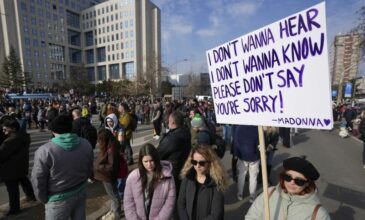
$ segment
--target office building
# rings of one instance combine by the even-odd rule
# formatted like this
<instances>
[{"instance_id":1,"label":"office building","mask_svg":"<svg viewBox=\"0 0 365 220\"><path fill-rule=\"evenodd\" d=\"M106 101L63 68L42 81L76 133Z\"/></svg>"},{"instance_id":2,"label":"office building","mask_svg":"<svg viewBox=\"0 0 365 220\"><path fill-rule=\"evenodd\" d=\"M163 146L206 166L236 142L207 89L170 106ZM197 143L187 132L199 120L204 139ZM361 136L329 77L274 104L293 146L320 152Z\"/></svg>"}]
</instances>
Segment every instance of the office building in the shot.
<instances>
[{"instance_id":1,"label":"office building","mask_svg":"<svg viewBox=\"0 0 365 220\"><path fill-rule=\"evenodd\" d=\"M75 78L81 68L86 68L87 78L94 83L109 79L114 80L126 79L133 80L140 76L145 77L147 72L154 72L157 85L160 79L158 74L160 66L160 9L148 0L16 0L12 1L0 0L0 63L9 52L10 45L15 48L20 58L24 71L29 73L32 78L34 87L50 87Z\"/></svg>"},{"instance_id":2,"label":"office building","mask_svg":"<svg viewBox=\"0 0 365 220\"><path fill-rule=\"evenodd\" d=\"M359 47L360 41L360 36L357 34L348 34L346 35L339 35L335 37L334 46L333 44L334 50L333 64L331 73L332 77L332 85L338 85L342 83L347 82L350 80L355 78L358 72L358 68L360 53Z\"/></svg>"}]
</instances>

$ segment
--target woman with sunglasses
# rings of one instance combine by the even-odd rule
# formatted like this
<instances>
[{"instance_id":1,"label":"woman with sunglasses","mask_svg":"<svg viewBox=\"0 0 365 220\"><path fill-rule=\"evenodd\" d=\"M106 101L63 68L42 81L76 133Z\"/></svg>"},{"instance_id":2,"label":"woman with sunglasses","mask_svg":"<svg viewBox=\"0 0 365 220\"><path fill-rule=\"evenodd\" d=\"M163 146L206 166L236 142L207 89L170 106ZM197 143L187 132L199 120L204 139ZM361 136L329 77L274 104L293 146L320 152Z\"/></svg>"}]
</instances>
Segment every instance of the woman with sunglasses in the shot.
<instances>
[{"instance_id":1,"label":"woman with sunglasses","mask_svg":"<svg viewBox=\"0 0 365 220\"><path fill-rule=\"evenodd\" d=\"M124 210L126 219L139 219L144 220L146 219L153 220L157 219L162 220L167 220L171 218L174 207L176 195L175 194L175 183L172 174L172 166L170 162L166 161L160 161L158 152L154 146L150 144L146 144L140 149L138 163L138 168L131 172L127 179L124 195Z\"/></svg>"},{"instance_id":2,"label":"woman with sunglasses","mask_svg":"<svg viewBox=\"0 0 365 220\"><path fill-rule=\"evenodd\" d=\"M283 164L284 170L280 175L279 180L279 184L275 187L269 188L269 199L270 219L302 220L306 219L317 220L329 220L330 218L329 214L321 205L317 194L318 194L317 188L315 182L319 177L320 175L315 167L310 162L303 158L297 157L294 157L284 160ZM264 208L263 195L261 194L254 202L250 208L245 218L247 220L260 220L264 218Z\"/></svg>"},{"instance_id":3,"label":"woman with sunglasses","mask_svg":"<svg viewBox=\"0 0 365 220\"><path fill-rule=\"evenodd\" d=\"M226 186L226 180L224 171L216 154L210 146L197 146L191 150L188 160L187 160L181 173L182 180L178 200L178 212L180 220L220 219L224 219L224 197L223 192Z\"/></svg>"}]
</instances>

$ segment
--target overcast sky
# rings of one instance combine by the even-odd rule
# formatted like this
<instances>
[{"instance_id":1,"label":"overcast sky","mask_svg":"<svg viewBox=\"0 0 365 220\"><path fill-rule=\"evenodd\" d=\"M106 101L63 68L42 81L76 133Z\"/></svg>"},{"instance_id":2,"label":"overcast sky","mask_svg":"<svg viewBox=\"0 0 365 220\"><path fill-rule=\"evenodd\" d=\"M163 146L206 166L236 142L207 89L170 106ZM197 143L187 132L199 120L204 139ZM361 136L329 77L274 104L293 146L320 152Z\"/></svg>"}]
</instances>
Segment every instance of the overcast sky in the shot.
<instances>
[{"instance_id":1,"label":"overcast sky","mask_svg":"<svg viewBox=\"0 0 365 220\"><path fill-rule=\"evenodd\" d=\"M172 72L178 71L179 73L196 72L194 73L207 72L207 67L205 55L205 51L250 32L305 9L321 2L320 0L151 0L161 9L162 53L162 65L171 69ZM328 43L332 43L335 35L340 33L343 34L354 28L359 21L359 16L357 12L361 6L365 5L365 0L327 0L326 5L327 21ZM362 70L365 70L365 65L362 65Z\"/></svg>"}]
</instances>

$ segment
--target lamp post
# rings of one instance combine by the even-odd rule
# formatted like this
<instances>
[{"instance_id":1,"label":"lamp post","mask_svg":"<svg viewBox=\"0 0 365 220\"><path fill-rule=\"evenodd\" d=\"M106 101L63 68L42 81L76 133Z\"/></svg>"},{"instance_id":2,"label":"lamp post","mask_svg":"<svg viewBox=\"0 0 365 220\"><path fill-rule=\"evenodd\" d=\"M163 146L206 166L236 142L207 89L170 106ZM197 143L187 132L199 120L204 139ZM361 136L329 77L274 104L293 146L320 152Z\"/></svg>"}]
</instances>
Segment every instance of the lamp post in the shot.
<instances>
[{"instance_id":1,"label":"lamp post","mask_svg":"<svg viewBox=\"0 0 365 220\"><path fill-rule=\"evenodd\" d=\"M186 59L184 59L177 61L173 64L171 65L176 65L175 69L176 71L175 70L176 82L176 86L179 87L178 76L178 65L179 63L188 61L188 59L184 58Z\"/></svg>"}]
</instances>

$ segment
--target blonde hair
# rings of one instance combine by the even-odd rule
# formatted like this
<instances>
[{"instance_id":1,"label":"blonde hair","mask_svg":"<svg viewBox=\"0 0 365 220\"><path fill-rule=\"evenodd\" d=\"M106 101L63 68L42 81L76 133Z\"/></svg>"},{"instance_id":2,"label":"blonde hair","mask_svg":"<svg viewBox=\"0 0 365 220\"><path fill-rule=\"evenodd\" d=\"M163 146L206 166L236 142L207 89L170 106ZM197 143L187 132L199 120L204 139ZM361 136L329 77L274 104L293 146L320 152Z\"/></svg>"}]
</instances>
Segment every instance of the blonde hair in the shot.
<instances>
[{"instance_id":1,"label":"blonde hair","mask_svg":"<svg viewBox=\"0 0 365 220\"><path fill-rule=\"evenodd\" d=\"M188 158L185 163L180 175L181 178L185 178L188 173L193 167L191 161L193 158L194 153L198 153L202 155L208 163L208 173L210 176L215 182L217 186L218 190L223 191L226 189L227 184L227 180L226 175L222 166L219 159L216 154L213 150L211 146L207 145L199 145L199 146L192 148Z\"/></svg>"},{"instance_id":2,"label":"blonde hair","mask_svg":"<svg viewBox=\"0 0 365 220\"><path fill-rule=\"evenodd\" d=\"M278 134L279 132L278 128L277 127L269 126L265 126L264 129L265 133L268 134Z\"/></svg>"}]
</instances>

